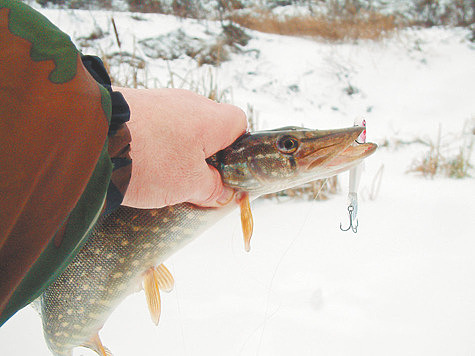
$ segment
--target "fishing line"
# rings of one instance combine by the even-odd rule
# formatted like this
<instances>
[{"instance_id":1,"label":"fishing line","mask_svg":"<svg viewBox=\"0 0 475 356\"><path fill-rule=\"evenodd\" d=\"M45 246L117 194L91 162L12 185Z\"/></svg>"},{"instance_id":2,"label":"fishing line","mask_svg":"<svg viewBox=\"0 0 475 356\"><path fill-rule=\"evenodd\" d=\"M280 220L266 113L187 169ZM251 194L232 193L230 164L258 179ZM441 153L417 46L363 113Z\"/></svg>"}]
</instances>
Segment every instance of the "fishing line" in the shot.
<instances>
[{"instance_id":1,"label":"fishing line","mask_svg":"<svg viewBox=\"0 0 475 356\"><path fill-rule=\"evenodd\" d=\"M264 326L265 320L264 320L260 323L254 328L245 342L243 343L239 352L238 355L242 355L244 350L244 349L251 338L252 335L256 333L260 328ZM269 319L273 317L278 311L278 309L277 309L273 312L272 312L268 318Z\"/></svg>"},{"instance_id":2,"label":"fishing line","mask_svg":"<svg viewBox=\"0 0 475 356\"><path fill-rule=\"evenodd\" d=\"M181 332L184 355L188 355L187 351L185 339L185 334L183 322L183 317L182 315L180 302L179 300L178 283L175 283L174 287L174 291L176 296L176 300L178 315L179 315L180 327ZM173 275L175 275L175 271L173 262L170 266L173 270Z\"/></svg>"},{"instance_id":3,"label":"fishing line","mask_svg":"<svg viewBox=\"0 0 475 356\"><path fill-rule=\"evenodd\" d=\"M300 228L298 232L287 247L281 256L275 268L271 279L269 284L267 296L266 306L261 336L256 354L259 355L261 348L264 334L267 322L271 317L277 313L277 309L273 314L269 316L269 312L270 298L272 287L278 270L284 259L302 233L303 229L306 225L308 221L314 205L312 204L305 217L303 223ZM326 178L317 193L314 197L313 201L317 200L321 192L328 182L328 178Z\"/></svg>"}]
</instances>

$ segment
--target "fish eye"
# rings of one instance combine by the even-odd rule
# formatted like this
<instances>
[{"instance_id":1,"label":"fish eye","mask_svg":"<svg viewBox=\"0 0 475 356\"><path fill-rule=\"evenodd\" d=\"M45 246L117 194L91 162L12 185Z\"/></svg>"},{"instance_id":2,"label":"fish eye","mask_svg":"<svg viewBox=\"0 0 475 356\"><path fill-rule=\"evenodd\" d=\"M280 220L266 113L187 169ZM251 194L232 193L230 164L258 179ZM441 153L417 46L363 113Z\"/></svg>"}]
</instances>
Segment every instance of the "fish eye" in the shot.
<instances>
[{"instance_id":1,"label":"fish eye","mask_svg":"<svg viewBox=\"0 0 475 356\"><path fill-rule=\"evenodd\" d=\"M278 149L283 153L289 154L293 153L297 150L298 146L298 141L294 138L290 136L284 136L278 140L277 145Z\"/></svg>"}]
</instances>

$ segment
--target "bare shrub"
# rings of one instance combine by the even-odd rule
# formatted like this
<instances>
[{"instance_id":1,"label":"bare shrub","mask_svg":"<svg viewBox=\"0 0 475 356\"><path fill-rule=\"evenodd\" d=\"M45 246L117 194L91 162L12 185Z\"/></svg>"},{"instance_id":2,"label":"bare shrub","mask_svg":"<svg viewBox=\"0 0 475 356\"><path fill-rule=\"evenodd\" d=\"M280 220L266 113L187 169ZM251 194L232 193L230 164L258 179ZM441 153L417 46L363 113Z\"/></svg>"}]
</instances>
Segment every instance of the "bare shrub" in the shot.
<instances>
[{"instance_id":1,"label":"bare shrub","mask_svg":"<svg viewBox=\"0 0 475 356\"><path fill-rule=\"evenodd\" d=\"M446 25L467 26L475 22L475 1L471 0L453 0L445 2L442 2L438 0L415 0L415 9L418 19L415 23L429 27L437 25Z\"/></svg>"},{"instance_id":2,"label":"bare shrub","mask_svg":"<svg viewBox=\"0 0 475 356\"><path fill-rule=\"evenodd\" d=\"M135 12L150 13L163 13L164 9L161 0L127 0L128 5L129 7L129 11Z\"/></svg>"},{"instance_id":3,"label":"bare shrub","mask_svg":"<svg viewBox=\"0 0 475 356\"><path fill-rule=\"evenodd\" d=\"M173 12L172 13L176 16L184 18L198 18L199 10L199 4L194 0L173 0L172 5Z\"/></svg>"},{"instance_id":4,"label":"bare shrub","mask_svg":"<svg viewBox=\"0 0 475 356\"><path fill-rule=\"evenodd\" d=\"M59 5L63 5L65 4L65 0L37 0L35 1L43 7L47 6L48 4Z\"/></svg>"},{"instance_id":5,"label":"bare shrub","mask_svg":"<svg viewBox=\"0 0 475 356\"><path fill-rule=\"evenodd\" d=\"M219 66L223 62L229 60L230 56L225 41L219 39L214 43L202 48L198 54L194 57L196 60L199 66L206 64L215 66Z\"/></svg>"},{"instance_id":6,"label":"bare shrub","mask_svg":"<svg viewBox=\"0 0 475 356\"><path fill-rule=\"evenodd\" d=\"M36 0L37 3L44 7L48 6L50 4L58 6L62 8L81 9L90 9L88 10L97 9L112 9L112 0Z\"/></svg>"},{"instance_id":7,"label":"bare shrub","mask_svg":"<svg viewBox=\"0 0 475 356\"><path fill-rule=\"evenodd\" d=\"M235 47L237 43L237 45L242 46L246 46L251 38L244 29L232 23L227 25L223 24L222 27L222 35L227 45Z\"/></svg>"},{"instance_id":8,"label":"bare shrub","mask_svg":"<svg viewBox=\"0 0 475 356\"><path fill-rule=\"evenodd\" d=\"M433 26L439 23L439 19L441 18L442 10L438 0L418 0L416 3L416 11L419 15L421 19L420 22L426 26Z\"/></svg>"},{"instance_id":9,"label":"bare shrub","mask_svg":"<svg viewBox=\"0 0 475 356\"><path fill-rule=\"evenodd\" d=\"M453 0L453 9L452 11L454 15L456 24L458 25L465 26L475 22L475 1L471 0Z\"/></svg>"},{"instance_id":10,"label":"bare shrub","mask_svg":"<svg viewBox=\"0 0 475 356\"><path fill-rule=\"evenodd\" d=\"M186 56L195 59L199 66L206 64L218 66L223 62L229 60L230 56L230 52L239 52L248 42L250 38L242 29L235 25L231 25L226 26L222 25L222 32L214 37L209 36L205 39L189 35L181 29L162 35L156 37L140 40L139 43L146 55L151 58L159 58L167 60L172 60Z\"/></svg>"},{"instance_id":11,"label":"bare shrub","mask_svg":"<svg viewBox=\"0 0 475 356\"><path fill-rule=\"evenodd\" d=\"M218 12L222 14L223 13L232 12L232 11L241 9L245 8L244 4L239 0L217 0L216 9L217 7Z\"/></svg>"},{"instance_id":12,"label":"bare shrub","mask_svg":"<svg viewBox=\"0 0 475 356\"><path fill-rule=\"evenodd\" d=\"M79 37L76 40L81 48L86 48L91 47L93 46L93 42L104 37L109 34L108 32L104 32L101 27L96 26L92 31L89 36L85 36Z\"/></svg>"}]
</instances>

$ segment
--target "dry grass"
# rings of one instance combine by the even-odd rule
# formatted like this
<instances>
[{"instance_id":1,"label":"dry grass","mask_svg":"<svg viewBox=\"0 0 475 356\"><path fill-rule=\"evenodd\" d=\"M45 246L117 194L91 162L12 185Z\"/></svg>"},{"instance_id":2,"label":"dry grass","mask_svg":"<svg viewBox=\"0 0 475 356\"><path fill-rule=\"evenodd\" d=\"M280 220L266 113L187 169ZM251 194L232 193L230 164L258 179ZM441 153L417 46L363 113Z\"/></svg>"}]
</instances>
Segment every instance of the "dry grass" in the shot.
<instances>
[{"instance_id":1,"label":"dry grass","mask_svg":"<svg viewBox=\"0 0 475 356\"><path fill-rule=\"evenodd\" d=\"M397 23L394 17L380 14L376 12L365 11L361 11L353 16L330 17L316 16L287 17L283 19L276 16L269 11L257 10L257 14L252 16L235 14L230 17L232 21L250 29L268 33L273 33L283 35L317 37L335 41L361 39L378 39L397 28Z\"/></svg>"},{"instance_id":2,"label":"dry grass","mask_svg":"<svg viewBox=\"0 0 475 356\"><path fill-rule=\"evenodd\" d=\"M279 201L283 199L296 199L317 200L325 200L329 199L331 194L336 194L339 190L338 178L335 176L327 179L323 179L315 181L293 188L285 190L275 193L264 195L263 198L270 199L276 199Z\"/></svg>"},{"instance_id":3,"label":"dry grass","mask_svg":"<svg viewBox=\"0 0 475 356\"><path fill-rule=\"evenodd\" d=\"M459 179L471 177L469 170L473 168L470 162L470 156L471 146L469 150L461 148L455 156L449 157L441 155L437 146L431 146L429 151L420 159L415 159L408 172L414 172L419 173L426 177L432 178L439 174L443 175L449 178L454 178Z\"/></svg>"},{"instance_id":4,"label":"dry grass","mask_svg":"<svg viewBox=\"0 0 475 356\"><path fill-rule=\"evenodd\" d=\"M437 175L442 175L451 178L455 178L459 179L463 178L470 177L470 171L473 167L470 163L474 141L473 137L465 140L456 140L461 143L453 155L454 150L450 148L448 144L442 144L441 130L439 129L438 137L435 142L429 139L427 142L429 149L421 158L414 160L408 172L413 172L421 174L425 177L433 178Z\"/></svg>"},{"instance_id":5,"label":"dry grass","mask_svg":"<svg viewBox=\"0 0 475 356\"><path fill-rule=\"evenodd\" d=\"M252 132L257 131L259 125L258 114L255 110L253 105L248 103L247 106L246 114L248 123L248 130Z\"/></svg>"},{"instance_id":6,"label":"dry grass","mask_svg":"<svg viewBox=\"0 0 475 356\"><path fill-rule=\"evenodd\" d=\"M231 87L221 87L218 83L218 71L214 68L207 68L209 70L197 72L192 70L183 74L176 73L169 65L168 67L169 75L168 80L165 85L159 85L162 87L184 89L190 90L217 102L224 103L232 103Z\"/></svg>"},{"instance_id":7,"label":"dry grass","mask_svg":"<svg viewBox=\"0 0 475 356\"><path fill-rule=\"evenodd\" d=\"M461 178L470 177L469 170L473 168L470 162L471 150L473 145L471 145L469 149L466 150L460 147L459 153L453 157L446 160L445 164L443 166L446 175L451 178Z\"/></svg>"},{"instance_id":8,"label":"dry grass","mask_svg":"<svg viewBox=\"0 0 475 356\"><path fill-rule=\"evenodd\" d=\"M148 80L148 71L146 63L142 58L136 56L135 53L121 52L107 53L102 52L101 58L110 77L112 85L117 86L135 88L146 88Z\"/></svg>"},{"instance_id":9,"label":"dry grass","mask_svg":"<svg viewBox=\"0 0 475 356\"><path fill-rule=\"evenodd\" d=\"M441 158L439 148L437 145L431 145L429 150L422 158L414 160L411 167L409 168L408 172L413 172L422 174L424 177L428 177L433 178L440 169Z\"/></svg>"}]
</instances>

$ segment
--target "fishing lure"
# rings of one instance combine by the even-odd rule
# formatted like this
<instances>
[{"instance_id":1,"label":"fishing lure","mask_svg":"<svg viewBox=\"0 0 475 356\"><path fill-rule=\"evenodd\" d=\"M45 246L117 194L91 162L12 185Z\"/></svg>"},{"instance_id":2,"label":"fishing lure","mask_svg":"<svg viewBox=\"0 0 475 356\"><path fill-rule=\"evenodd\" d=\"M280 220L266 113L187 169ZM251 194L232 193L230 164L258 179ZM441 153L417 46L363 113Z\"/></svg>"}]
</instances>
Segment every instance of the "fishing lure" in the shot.
<instances>
[{"instance_id":1,"label":"fishing lure","mask_svg":"<svg viewBox=\"0 0 475 356\"><path fill-rule=\"evenodd\" d=\"M354 167L350 170L349 177L348 207L347 207L349 218L349 226L345 230L340 222L340 229L343 231L348 231L351 229L353 233L357 233L358 223L357 217L358 209L358 198L357 193L362 172L364 168L364 162L361 162L360 164ZM365 128L361 133L355 141L357 145L366 143L366 119L356 118L353 126L359 126Z\"/></svg>"}]
</instances>

